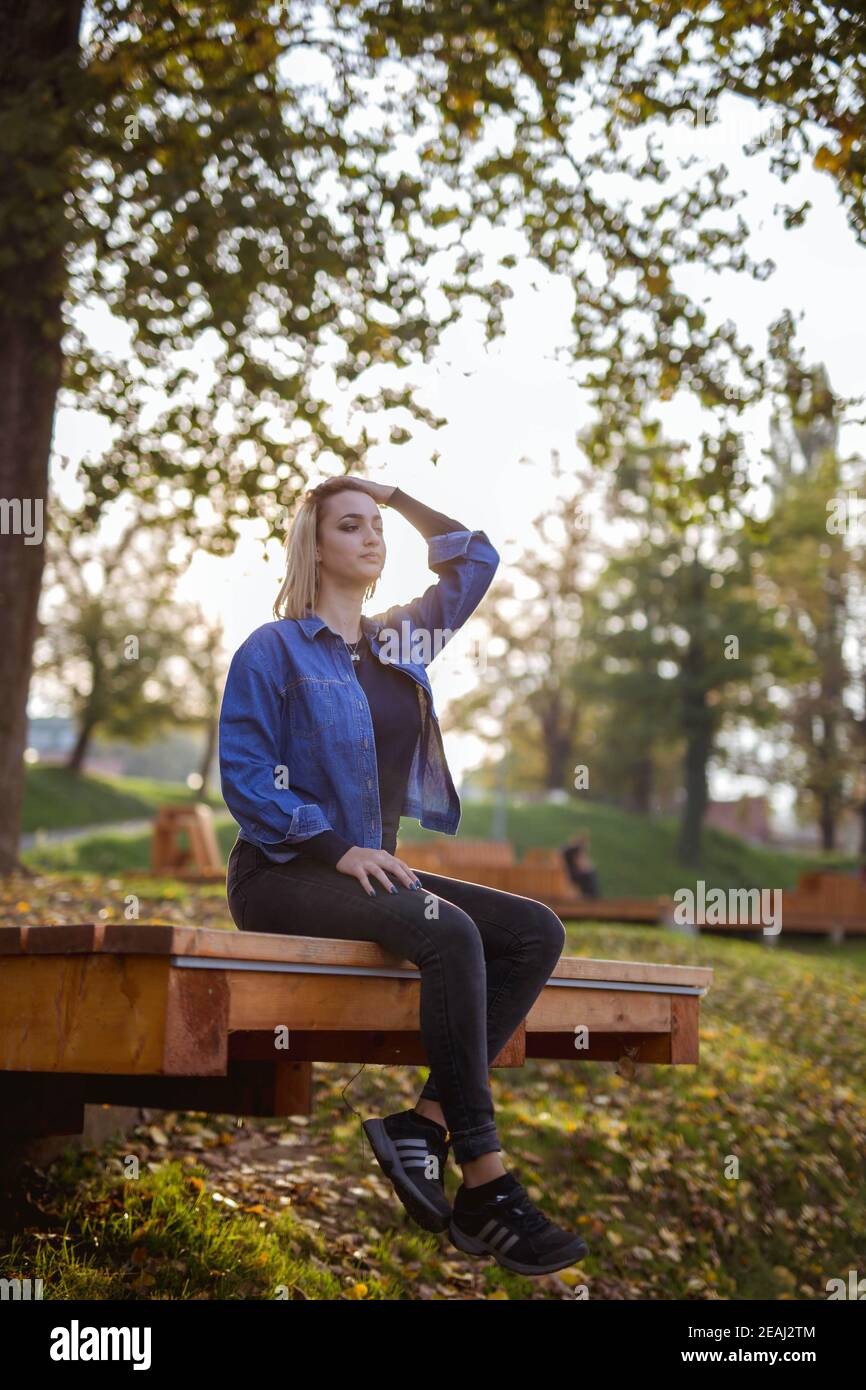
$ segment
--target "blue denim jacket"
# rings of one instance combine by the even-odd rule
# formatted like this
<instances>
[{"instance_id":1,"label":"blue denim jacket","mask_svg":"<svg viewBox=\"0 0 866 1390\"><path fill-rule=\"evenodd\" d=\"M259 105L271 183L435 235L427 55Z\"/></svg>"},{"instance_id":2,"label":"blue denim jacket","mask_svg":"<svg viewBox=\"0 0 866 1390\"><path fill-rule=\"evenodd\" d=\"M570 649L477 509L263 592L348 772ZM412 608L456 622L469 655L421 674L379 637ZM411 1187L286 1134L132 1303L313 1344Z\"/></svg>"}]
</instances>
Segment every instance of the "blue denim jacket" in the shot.
<instances>
[{"instance_id":1,"label":"blue denim jacket","mask_svg":"<svg viewBox=\"0 0 866 1390\"><path fill-rule=\"evenodd\" d=\"M222 794L243 839L257 845L271 859L287 863L301 852L290 847L329 829L364 847L381 848L381 822L375 740L370 707L342 637L315 613L305 618L273 620L255 629L236 651L229 666L220 714L219 751ZM421 713L421 732L412 761L402 814L417 818L423 827L455 835L462 810L449 770L427 669L444 644L473 614L491 583L501 558L484 531L459 530L435 536L428 541L428 566L440 576L418 599L360 619L376 659L391 661L416 682Z\"/></svg>"}]
</instances>

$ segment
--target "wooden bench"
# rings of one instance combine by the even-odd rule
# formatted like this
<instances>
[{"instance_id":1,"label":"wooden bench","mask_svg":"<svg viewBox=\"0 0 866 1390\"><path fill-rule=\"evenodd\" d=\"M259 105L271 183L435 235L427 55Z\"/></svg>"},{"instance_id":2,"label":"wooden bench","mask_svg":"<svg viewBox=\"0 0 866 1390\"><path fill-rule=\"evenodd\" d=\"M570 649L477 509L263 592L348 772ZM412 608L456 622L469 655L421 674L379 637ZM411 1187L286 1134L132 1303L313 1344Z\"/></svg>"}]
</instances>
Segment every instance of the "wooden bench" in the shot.
<instances>
[{"instance_id":1,"label":"wooden bench","mask_svg":"<svg viewBox=\"0 0 866 1390\"><path fill-rule=\"evenodd\" d=\"M487 841L467 838L447 839L443 836L443 842L435 846L441 861L455 867L462 865L501 867L515 865L513 846L507 841Z\"/></svg>"},{"instance_id":2,"label":"wooden bench","mask_svg":"<svg viewBox=\"0 0 866 1390\"><path fill-rule=\"evenodd\" d=\"M764 935L764 922L753 919L759 915L747 901L741 909L737 900L736 911L742 919L729 924L688 920L687 927L690 931L745 936L761 936L767 945L776 945L788 935L795 936L810 935L829 936L834 943L840 943L848 936L866 936L866 885L852 876L818 871L812 871L800 875L796 889L781 890L781 931ZM662 920L668 925L676 925L682 914L672 897L659 899L664 909ZM770 897L769 906L774 907L775 898ZM759 897L755 907L763 906ZM746 890L740 892L752 893L757 890Z\"/></svg>"},{"instance_id":3,"label":"wooden bench","mask_svg":"<svg viewBox=\"0 0 866 1390\"><path fill-rule=\"evenodd\" d=\"M666 899L661 896L650 898L625 897L592 899L583 896L569 878L561 853L555 849L529 849L518 864L511 857L511 846L498 842L458 841L452 844L433 845L398 842L396 854L414 868L463 879L541 901L564 919L644 923L655 924L664 920ZM483 857L478 857L478 845L486 846Z\"/></svg>"},{"instance_id":4,"label":"wooden bench","mask_svg":"<svg viewBox=\"0 0 866 1390\"><path fill-rule=\"evenodd\" d=\"M811 871L800 875L796 889L782 891L782 932L813 933L830 934L834 940L841 941L845 935L866 935L866 885L859 879L851 875L818 871Z\"/></svg>"},{"instance_id":5,"label":"wooden bench","mask_svg":"<svg viewBox=\"0 0 866 1390\"><path fill-rule=\"evenodd\" d=\"M557 869L563 866L563 856L560 850L553 848L546 848L537 847L527 849L524 853L520 862L525 865L529 864L541 867Z\"/></svg>"},{"instance_id":6,"label":"wooden bench","mask_svg":"<svg viewBox=\"0 0 866 1390\"><path fill-rule=\"evenodd\" d=\"M186 881L203 882L225 880L226 872L218 847L211 808L205 803L165 804L159 807L153 825L150 877L172 876ZM188 845L182 843L183 835L188 839Z\"/></svg>"},{"instance_id":7,"label":"wooden bench","mask_svg":"<svg viewBox=\"0 0 866 1390\"><path fill-rule=\"evenodd\" d=\"M420 985L418 968L372 943L152 924L85 924L0 928L0 1129L32 1135L80 1132L85 1102L137 1105L259 1116L309 1114L312 1107L312 1062L428 1063L419 1025ZM535 1058L695 1065L698 1061L699 1005L713 978L710 968L563 956L523 1023L490 1066L518 1067ZM587 1029L588 1048L576 1047L576 1029Z\"/></svg>"}]
</instances>

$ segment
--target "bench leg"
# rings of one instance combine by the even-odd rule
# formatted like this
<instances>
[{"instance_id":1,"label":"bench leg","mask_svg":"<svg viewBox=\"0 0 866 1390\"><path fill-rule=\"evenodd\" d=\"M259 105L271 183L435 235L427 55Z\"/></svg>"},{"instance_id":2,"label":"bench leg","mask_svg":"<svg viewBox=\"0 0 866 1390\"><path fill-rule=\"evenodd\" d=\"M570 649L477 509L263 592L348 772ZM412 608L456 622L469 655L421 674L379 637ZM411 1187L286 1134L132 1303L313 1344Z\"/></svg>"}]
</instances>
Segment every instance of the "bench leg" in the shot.
<instances>
[{"instance_id":1,"label":"bench leg","mask_svg":"<svg viewBox=\"0 0 866 1390\"><path fill-rule=\"evenodd\" d=\"M671 1064L696 1064L699 1060L699 999L695 996L673 995L671 999L671 1021L670 1060Z\"/></svg>"}]
</instances>

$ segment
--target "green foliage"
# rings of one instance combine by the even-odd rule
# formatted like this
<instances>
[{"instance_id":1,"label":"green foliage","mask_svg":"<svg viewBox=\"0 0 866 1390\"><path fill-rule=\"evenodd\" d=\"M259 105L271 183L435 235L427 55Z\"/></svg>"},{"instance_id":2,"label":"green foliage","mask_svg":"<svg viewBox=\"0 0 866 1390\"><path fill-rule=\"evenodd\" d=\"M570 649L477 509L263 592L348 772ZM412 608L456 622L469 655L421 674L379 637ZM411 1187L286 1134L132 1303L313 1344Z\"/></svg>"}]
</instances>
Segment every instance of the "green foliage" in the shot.
<instances>
[{"instance_id":1,"label":"green foliage","mask_svg":"<svg viewBox=\"0 0 866 1390\"><path fill-rule=\"evenodd\" d=\"M281 7L240 0L168 8L149 0L130 10L119 0L89 5L86 26L49 26L50 8L39 0L11 21L0 110L0 149L9 157L0 206L3 312L14 321L35 318L59 340L61 296L66 300L63 403L102 414L115 433L107 455L84 461L87 525L122 491L155 503L166 480L178 484L172 507L190 533L218 554L233 549L235 514L261 514L276 535L275 491L294 496L311 461L335 456L355 471L367 450L333 427L312 382L324 350L337 341L342 355L333 368L341 386L383 362L402 367L429 357L469 293L484 306L487 340L500 336L509 287L462 247L479 217L498 227L517 220L530 254L575 289L573 360L589 365L585 383L599 419L591 450L597 460L648 404L681 389L698 396L723 422L717 438L704 437L697 487L680 475L676 484L702 506L710 496L734 497L743 485L735 417L763 388L762 362L740 344L730 322L708 331L703 313L677 285L672 267L708 263L763 279L771 266L752 262L744 248L746 224L724 216L737 204L721 167L669 191L669 171L651 140L637 156L622 138L685 117L697 125L723 92L736 93L781 115L770 138L776 170L787 179L807 160L834 180L857 235L863 235L863 157L854 56L862 49L863 19L837 0L819 0L806 16L777 0L762 6L758 22L749 8L642 1L629 6L626 25L617 5L582 12L569 3L432 3L408 8L399 0L332 0ZM95 348L77 324L74 310L98 295L131 331L131 355ZM436 321L423 308L430 258L449 246L459 252L441 287L453 310ZM200 346L206 334L220 364L212 387L194 394L195 372L178 354ZM608 173L623 174L657 199L625 210L604 188ZM514 127L511 148L480 151L480 135L504 112ZM406 85L376 105L367 95L396 61ZM439 426L408 391L398 429L413 418ZM603 274L590 281L575 249L599 255ZM169 393L165 408L145 420L155 382ZM418 157L397 170L388 155L413 143ZM215 505L207 521L193 506L203 496ZM583 105L575 142L575 95ZM646 61L648 30L657 42ZM396 234L402 255L387 253Z\"/></svg>"}]
</instances>

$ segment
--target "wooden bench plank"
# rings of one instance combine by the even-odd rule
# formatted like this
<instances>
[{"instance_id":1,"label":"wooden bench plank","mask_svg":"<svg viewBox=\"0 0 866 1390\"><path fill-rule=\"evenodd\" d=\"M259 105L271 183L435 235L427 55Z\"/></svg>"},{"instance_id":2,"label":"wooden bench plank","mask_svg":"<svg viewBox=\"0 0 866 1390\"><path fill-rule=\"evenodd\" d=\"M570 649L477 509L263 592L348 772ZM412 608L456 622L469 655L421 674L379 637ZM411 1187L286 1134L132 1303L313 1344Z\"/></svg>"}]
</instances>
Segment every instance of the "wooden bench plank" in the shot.
<instances>
[{"instance_id":1,"label":"wooden bench plank","mask_svg":"<svg viewBox=\"0 0 866 1390\"><path fill-rule=\"evenodd\" d=\"M0 1070L219 1075L226 1071L229 993L225 972L177 970L167 958L104 953L7 957L4 961L0 991Z\"/></svg>"},{"instance_id":2,"label":"wooden bench plank","mask_svg":"<svg viewBox=\"0 0 866 1390\"><path fill-rule=\"evenodd\" d=\"M162 924L97 924L74 926L30 926L0 929L0 954L52 954L101 953L187 957L215 961L328 965L382 971L386 969L418 973L414 963L383 950L377 943L270 933L258 933ZM706 989L712 984L712 968L651 962L614 961L563 955L557 963L551 978L559 977L678 986Z\"/></svg>"}]
</instances>

